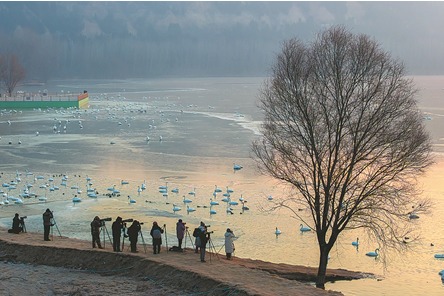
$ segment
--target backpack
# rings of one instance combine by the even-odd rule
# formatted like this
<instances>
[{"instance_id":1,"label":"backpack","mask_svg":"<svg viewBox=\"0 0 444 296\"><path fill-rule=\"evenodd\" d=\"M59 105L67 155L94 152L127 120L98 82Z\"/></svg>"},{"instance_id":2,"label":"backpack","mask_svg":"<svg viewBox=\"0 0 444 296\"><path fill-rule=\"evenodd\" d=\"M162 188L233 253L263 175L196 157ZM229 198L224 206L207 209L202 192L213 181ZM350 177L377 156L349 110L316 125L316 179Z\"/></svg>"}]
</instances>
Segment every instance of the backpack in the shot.
<instances>
[{"instance_id":1,"label":"backpack","mask_svg":"<svg viewBox=\"0 0 444 296\"><path fill-rule=\"evenodd\" d=\"M201 229L199 228L195 228L193 232L193 237L199 237L201 233Z\"/></svg>"},{"instance_id":2,"label":"backpack","mask_svg":"<svg viewBox=\"0 0 444 296\"><path fill-rule=\"evenodd\" d=\"M170 248L169 251L176 252L181 252L185 251L177 246L174 246Z\"/></svg>"},{"instance_id":3,"label":"backpack","mask_svg":"<svg viewBox=\"0 0 444 296\"><path fill-rule=\"evenodd\" d=\"M161 238L161 231L159 229L155 229L153 232L153 238Z\"/></svg>"}]
</instances>

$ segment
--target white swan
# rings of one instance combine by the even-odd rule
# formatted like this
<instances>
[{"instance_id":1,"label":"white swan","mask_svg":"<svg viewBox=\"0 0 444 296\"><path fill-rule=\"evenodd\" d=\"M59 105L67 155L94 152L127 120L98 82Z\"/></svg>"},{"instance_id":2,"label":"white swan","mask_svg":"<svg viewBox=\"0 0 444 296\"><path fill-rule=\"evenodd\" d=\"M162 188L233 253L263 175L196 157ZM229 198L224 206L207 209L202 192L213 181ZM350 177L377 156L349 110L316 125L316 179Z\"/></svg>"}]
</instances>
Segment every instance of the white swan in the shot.
<instances>
[{"instance_id":1,"label":"white swan","mask_svg":"<svg viewBox=\"0 0 444 296\"><path fill-rule=\"evenodd\" d=\"M412 212L412 213L409 214L409 219L419 219L419 216L416 214Z\"/></svg>"},{"instance_id":2,"label":"white swan","mask_svg":"<svg viewBox=\"0 0 444 296\"><path fill-rule=\"evenodd\" d=\"M303 232L307 232L312 230L308 227L304 227L303 224L300 224L300 231Z\"/></svg>"},{"instance_id":3,"label":"white swan","mask_svg":"<svg viewBox=\"0 0 444 296\"><path fill-rule=\"evenodd\" d=\"M81 202L82 201L80 197L79 197L76 196L72 198L72 202L75 203Z\"/></svg>"},{"instance_id":4,"label":"white swan","mask_svg":"<svg viewBox=\"0 0 444 296\"><path fill-rule=\"evenodd\" d=\"M236 171L241 170L243 167L241 165L237 164L233 164L233 170Z\"/></svg>"},{"instance_id":5,"label":"white swan","mask_svg":"<svg viewBox=\"0 0 444 296\"><path fill-rule=\"evenodd\" d=\"M87 196L91 198L97 198L97 194L94 192L90 192L86 194L88 195Z\"/></svg>"},{"instance_id":6,"label":"white swan","mask_svg":"<svg viewBox=\"0 0 444 296\"><path fill-rule=\"evenodd\" d=\"M231 200L227 203L230 205L238 205L238 202L236 201L231 201Z\"/></svg>"},{"instance_id":7,"label":"white swan","mask_svg":"<svg viewBox=\"0 0 444 296\"><path fill-rule=\"evenodd\" d=\"M188 213L196 211L196 209L188 206L187 204L187 213L190 214Z\"/></svg>"},{"instance_id":8,"label":"white swan","mask_svg":"<svg viewBox=\"0 0 444 296\"><path fill-rule=\"evenodd\" d=\"M374 252L370 252L366 253L366 256L373 257L377 257L379 254L379 248L376 248Z\"/></svg>"},{"instance_id":9,"label":"white swan","mask_svg":"<svg viewBox=\"0 0 444 296\"><path fill-rule=\"evenodd\" d=\"M276 226L275 233L276 235L280 235L281 234L281 230L279 230Z\"/></svg>"},{"instance_id":10,"label":"white swan","mask_svg":"<svg viewBox=\"0 0 444 296\"><path fill-rule=\"evenodd\" d=\"M357 238L355 242L354 240L352 243L353 246L359 246L359 238Z\"/></svg>"},{"instance_id":11,"label":"white swan","mask_svg":"<svg viewBox=\"0 0 444 296\"><path fill-rule=\"evenodd\" d=\"M216 186L218 185L215 185L215 189L214 192L219 193L223 191L221 189Z\"/></svg>"},{"instance_id":12,"label":"white swan","mask_svg":"<svg viewBox=\"0 0 444 296\"><path fill-rule=\"evenodd\" d=\"M159 193L163 193L163 194L167 193L168 189L168 182L166 182L164 186L160 186L158 187L159 191Z\"/></svg>"},{"instance_id":13,"label":"white swan","mask_svg":"<svg viewBox=\"0 0 444 296\"><path fill-rule=\"evenodd\" d=\"M195 188L192 188L194 189L187 194L195 196L196 195Z\"/></svg>"},{"instance_id":14,"label":"white swan","mask_svg":"<svg viewBox=\"0 0 444 296\"><path fill-rule=\"evenodd\" d=\"M173 211L174 213L181 210L182 209L174 204L173 205Z\"/></svg>"}]
</instances>

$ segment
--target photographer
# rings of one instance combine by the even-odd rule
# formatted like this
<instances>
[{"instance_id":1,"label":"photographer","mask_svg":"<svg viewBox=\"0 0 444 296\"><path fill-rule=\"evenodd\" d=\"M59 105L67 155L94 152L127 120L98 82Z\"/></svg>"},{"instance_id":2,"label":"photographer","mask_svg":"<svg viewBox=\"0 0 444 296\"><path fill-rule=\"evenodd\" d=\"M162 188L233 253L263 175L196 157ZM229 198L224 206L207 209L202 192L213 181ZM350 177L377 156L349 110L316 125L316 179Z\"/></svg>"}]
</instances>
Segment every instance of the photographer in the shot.
<instances>
[{"instance_id":1,"label":"photographer","mask_svg":"<svg viewBox=\"0 0 444 296\"><path fill-rule=\"evenodd\" d=\"M234 233L233 232L230 228L227 228L225 235L225 249L227 261L232 259L232 254L234 251L235 250L233 240L235 237Z\"/></svg>"},{"instance_id":2,"label":"photographer","mask_svg":"<svg viewBox=\"0 0 444 296\"><path fill-rule=\"evenodd\" d=\"M112 225L113 243L113 251L116 252L121 252L120 247L120 241L123 228L123 224L122 219L119 215L113 223Z\"/></svg>"},{"instance_id":3,"label":"photographer","mask_svg":"<svg viewBox=\"0 0 444 296\"><path fill-rule=\"evenodd\" d=\"M23 227L22 224L23 218L20 218L18 213L16 213L13 219L12 227L13 228L8 230L8 233L13 233L18 234L23 231Z\"/></svg>"},{"instance_id":4,"label":"photographer","mask_svg":"<svg viewBox=\"0 0 444 296\"><path fill-rule=\"evenodd\" d=\"M45 212L43 214L44 235L44 240L46 241L50 241L49 236L50 231L50 227L53 225L51 220L53 217L53 215L49 208L47 208Z\"/></svg>"},{"instance_id":5,"label":"photographer","mask_svg":"<svg viewBox=\"0 0 444 296\"><path fill-rule=\"evenodd\" d=\"M98 248L103 249L102 245L101 247L100 236L100 229L102 225L102 223L99 217L97 216L95 216L95 217L91 223L90 224L91 228L92 242L92 247L95 248L97 243Z\"/></svg>"},{"instance_id":6,"label":"photographer","mask_svg":"<svg viewBox=\"0 0 444 296\"><path fill-rule=\"evenodd\" d=\"M186 223L183 222L180 218L176 224L176 233L178 240L178 246L179 250L182 250L182 243L184 236L186 227Z\"/></svg>"},{"instance_id":7,"label":"photographer","mask_svg":"<svg viewBox=\"0 0 444 296\"><path fill-rule=\"evenodd\" d=\"M153 240L153 248L154 254L159 254L162 242L161 234L162 235L163 231L164 233L163 229L158 226L157 222L153 222L153 224L150 234L152 236Z\"/></svg>"},{"instance_id":8,"label":"photographer","mask_svg":"<svg viewBox=\"0 0 444 296\"><path fill-rule=\"evenodd\" d=\"M136 220L135 219L132 223L132 225L127 229L127 233L129 237L131 248L131 252L136 253L137 253L137 246L138 236L141 229L140 223Z\"/></svg>"},{"instance_id":9,"label":"photographer","mask_svg":"<svg viewBox=\"0 0 444 296\"><path fill-rule=\"evenodd\" d=\"M199 245L200 251L200 261L203 262L207 262L205 261L206 245L208 240L207 227L204 222L203 223L201 220L200 225L197 229L198 229L197 234L198 235L196 239L196 253Z\"/></svg>"}]
</instances>

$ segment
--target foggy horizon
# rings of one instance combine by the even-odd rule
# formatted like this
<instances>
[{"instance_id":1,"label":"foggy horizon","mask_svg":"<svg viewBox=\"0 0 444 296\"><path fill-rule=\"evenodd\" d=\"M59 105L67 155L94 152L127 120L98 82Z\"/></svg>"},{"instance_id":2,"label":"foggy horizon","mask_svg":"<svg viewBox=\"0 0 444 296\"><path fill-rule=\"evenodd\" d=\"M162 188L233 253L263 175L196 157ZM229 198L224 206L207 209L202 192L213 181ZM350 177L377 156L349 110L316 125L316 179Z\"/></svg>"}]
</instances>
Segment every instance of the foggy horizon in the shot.
<instances>
[{"instance_id":1,"label":"foggy horizon","mask_svg":"<svg viewBox=\"0 0 444 296\"><path fill-rule=\"evenodd\" d=\"M304 41L311 41L322 29L335 25L342 25L348 30L356 34L366 34L375 40L394 57L403 61L409 75L438 75L444 73L444 34L441 29L444 23L444 2L1 2L0 7L0 54L13 53L17 55L27 74L25 80L40 80L74 78L101 79L230 76L267 76L283 41L296 37Z\"/></svg>"}]
</instances>

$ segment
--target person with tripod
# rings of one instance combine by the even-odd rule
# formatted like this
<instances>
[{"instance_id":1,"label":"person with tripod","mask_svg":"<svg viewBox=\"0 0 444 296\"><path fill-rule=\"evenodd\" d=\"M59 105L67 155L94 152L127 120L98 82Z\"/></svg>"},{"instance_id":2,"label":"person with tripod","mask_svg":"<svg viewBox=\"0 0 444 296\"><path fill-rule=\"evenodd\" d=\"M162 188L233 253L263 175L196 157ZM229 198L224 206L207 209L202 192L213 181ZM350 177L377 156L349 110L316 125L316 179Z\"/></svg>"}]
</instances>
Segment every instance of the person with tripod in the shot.
<instances>
[{"instance_id":1,"label":"person with tripod","mask_svg":"<svg viewBox=\"0 0 444 296\"><path fill-rule=\"evenodd\" d=\"M201 223L198 229L200 230L198 236L200 242L199 247L200 245L200 261L203 262L207 262L205 261L206 245L209 237L209 233L207 233L207 227L204 222L201 222Z\"/></svg>"},{"instance_id":2,"label":"person with tripod","mask_svg":"<svg viewBox=\"0 0 444 296\"><path fill-rule=\"evenodd\" d=\"M176 233L178 240L178 246L179 250L182 250L182 243L184 236L186 227L186 223L183 222L180 218L176 224Z\"/></svg>"},{"instance_id":3,"label":"person with tripod","mask_svg":"<svg viewBox=\"0 0 444 296\"><path fill-rule=\"evenodd\" d=\"M137 253L137 244L139 232L141 231L141 227L140 224L137 220L133 220L133 221L131 225L127 230L127 233L129 237L131 249L131 252L136 253Z\"/></svg>"},{"instance_id":4,"label":"person with tripod","mask_svg":"<svg viewBox=\"0 0 444 296\"><path fill-rule=\"evenodd\" d=\"M53 215L49 208L47 208L45 212L43 214L44 235L44 241L50 241L49 237L50 231L51 226L53 226L51 219L53 218Z\"/></svg>"},{"instance_id":5,"label":"person with tripod","mask_svg":"<svg viewBox=\"0 0 444 296\"><path fill-rule=\"evenodd\" d=\"M103 249L102 245L101 247L100 236L100 229L102 225L102 223L99 217L97 216L95 216L95 217L91 223L90 224L91 228L92 242L92 248L95 248L97 243L97 245L99 249Z\"/></svg>"},{"instance_id":6,"label":"person with tripod","mask_svg":"<svg viewBox=\"0 0 444 296\"><path fill-rule=\"evenodd\" d=\"M120 241L122 233L123 228L123 224L122 219L119 215L113 223L112 225L113 243L113 251L116 252L121 252L120 247Z\"/></svg>"},{"instance_id":7,"label":"person with tripod","mask_svg":"<svg viewBox=\"0 0 444 296\"><path fill-rule=\"evenodd\" d=\"M227 228L225 235L225 246L226 258L227 260L231 260L232 258L232 254L234 251L235 250L233 240L235 237L235 236L233 232L230 228Z\"/></svg>"},{"instance_id":8,"label":"person with tripod","mask_svg":"<svg viewBox=\"0 0 444 296\"><path fill-rule=\"evenodd\" d=\"M154 221L153 224L150 234L152 236L153 242L153 253L155 254L159 254L162 242L162 233L165 231L156 223L158 222Z\"/></svg>"}]
</instances>

